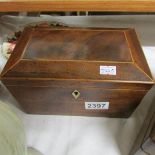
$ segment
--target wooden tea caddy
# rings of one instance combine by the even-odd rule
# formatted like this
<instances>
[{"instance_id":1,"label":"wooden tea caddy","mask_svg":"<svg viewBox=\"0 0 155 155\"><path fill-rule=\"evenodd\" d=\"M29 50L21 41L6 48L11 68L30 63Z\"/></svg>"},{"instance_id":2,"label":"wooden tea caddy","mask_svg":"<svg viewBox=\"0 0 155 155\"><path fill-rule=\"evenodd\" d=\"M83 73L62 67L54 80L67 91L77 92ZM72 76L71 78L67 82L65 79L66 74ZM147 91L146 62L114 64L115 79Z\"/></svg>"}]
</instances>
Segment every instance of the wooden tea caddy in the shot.
<instances>
[{"instance_id":1,"label":"wooden tea caddy","mask_svg":"<svg viewBox=\"0 0 155 155\"><path fill-rule=\"evenodd\" d=\"M25 28L18 42L1 75L1 79L3 83L20 104L25 112L31 114L72 115L101 116L112 117L129 117L138 105L143 97L152 86L154 84L153 79L136 34L135 29L125 28L110 29L108 28L82 28L58 26L41 25L34 27L32 26Z\"/></svg>"}]
</instances>

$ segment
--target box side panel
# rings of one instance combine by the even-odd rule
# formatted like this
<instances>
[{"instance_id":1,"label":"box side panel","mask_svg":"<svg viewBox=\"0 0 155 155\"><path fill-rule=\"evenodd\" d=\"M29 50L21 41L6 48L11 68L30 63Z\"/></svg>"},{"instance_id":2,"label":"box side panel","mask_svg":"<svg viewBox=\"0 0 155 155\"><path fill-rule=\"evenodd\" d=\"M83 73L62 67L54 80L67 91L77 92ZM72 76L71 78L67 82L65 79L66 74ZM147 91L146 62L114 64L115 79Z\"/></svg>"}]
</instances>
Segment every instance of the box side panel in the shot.
<instances>
[{"instance_id":1,"label":"box side panel","mask_svg":"<svg viewBox=\"0 0 155 155\"><path fill-rule=\"evenodd\" d=\"M142 49L136 33L134 29L130 29L132 30L127 30L126 33L127 38L129 45L129 47L131 50L132 57L134 62L135 66L137 66L144 71L145 75L146 73L153 81L153 77L152 76L148 65L143 51Z\"/></svg>"},{"instance_id":2,"label":"box side panel","mask_svg":"<svg viewBox=\"0 0 155 155\"><path fill-rule=\"evenodd\" d=\"M6 76L4 75L11 71L14 66L22 59L23 54L25 51L25 49L31 36L31 32L34 30L30 28L26 28L23 32L18 41L16 46L15 47L15 48L6 64L1 74L1 76Z\"/></svg>"}]
</instances>

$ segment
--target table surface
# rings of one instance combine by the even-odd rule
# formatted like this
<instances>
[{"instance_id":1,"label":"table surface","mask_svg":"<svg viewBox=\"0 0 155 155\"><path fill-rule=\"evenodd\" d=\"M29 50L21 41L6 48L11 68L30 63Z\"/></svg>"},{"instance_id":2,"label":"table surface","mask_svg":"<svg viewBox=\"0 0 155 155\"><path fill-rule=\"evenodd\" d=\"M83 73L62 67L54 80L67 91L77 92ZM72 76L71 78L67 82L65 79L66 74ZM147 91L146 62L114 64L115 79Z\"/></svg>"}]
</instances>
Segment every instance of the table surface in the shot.
<instances>
[{"instance_id":1,"label":"table surface","mask_svg":"<svg viewBox=\"0 0 155 155\"><path fill-rule=\"evenodd\" d=\"M155 12L155 0L0 0L0 12L21 11L104 11L127 12Z\"/></svg>"}]
</instances>

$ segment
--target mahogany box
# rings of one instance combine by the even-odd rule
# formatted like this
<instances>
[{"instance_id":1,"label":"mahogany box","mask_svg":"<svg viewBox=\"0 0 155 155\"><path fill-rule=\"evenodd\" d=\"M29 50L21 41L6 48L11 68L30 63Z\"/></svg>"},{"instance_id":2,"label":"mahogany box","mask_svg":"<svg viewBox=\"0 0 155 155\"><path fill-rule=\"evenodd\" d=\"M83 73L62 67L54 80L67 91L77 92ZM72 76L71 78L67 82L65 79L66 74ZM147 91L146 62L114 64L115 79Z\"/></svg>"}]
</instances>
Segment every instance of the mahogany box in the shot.
<instances>
[{"instance_id":1,"label":"mahogany box","mask_svg":"<svg viewBox=\"0 0 155 155\"><path fill-rule=\"evenodd\" d=\"M113 117L129 117L138 105L144 96L152 86L154 83L150 71L134 29L126 28L115 29L103 28L88 28L43 26L33 27L32 26L24 29L15 48L1 74L1 80L3 83L19 103L25 112L31 114L73 115L100 116Z\"/></svg>"}]
</instances>

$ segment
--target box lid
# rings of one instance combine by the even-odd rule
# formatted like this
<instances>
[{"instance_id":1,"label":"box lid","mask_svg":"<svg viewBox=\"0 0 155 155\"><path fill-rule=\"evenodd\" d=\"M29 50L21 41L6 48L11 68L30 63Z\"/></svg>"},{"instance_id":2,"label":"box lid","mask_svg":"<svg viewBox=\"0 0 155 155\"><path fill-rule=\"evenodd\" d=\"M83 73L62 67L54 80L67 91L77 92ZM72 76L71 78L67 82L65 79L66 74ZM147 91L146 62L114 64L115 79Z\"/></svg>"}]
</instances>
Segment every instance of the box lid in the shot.
<instances>
[{"instance_id":1,"label":"box lid","mask_svg":"<svg viewBox=\"0 0 155 155\"><path fill-rule=\"evenodd\" d=\"M153 83L153 81L149 68L138 40L134 29L123 28L123 29L95 28L86 28L56 27L44 25L36 27L27 27L22 34L15 48L4 69L1 74L2 78L27 78L54 79L97 80L123 82Z\"/></svg>"}]
</instances>

